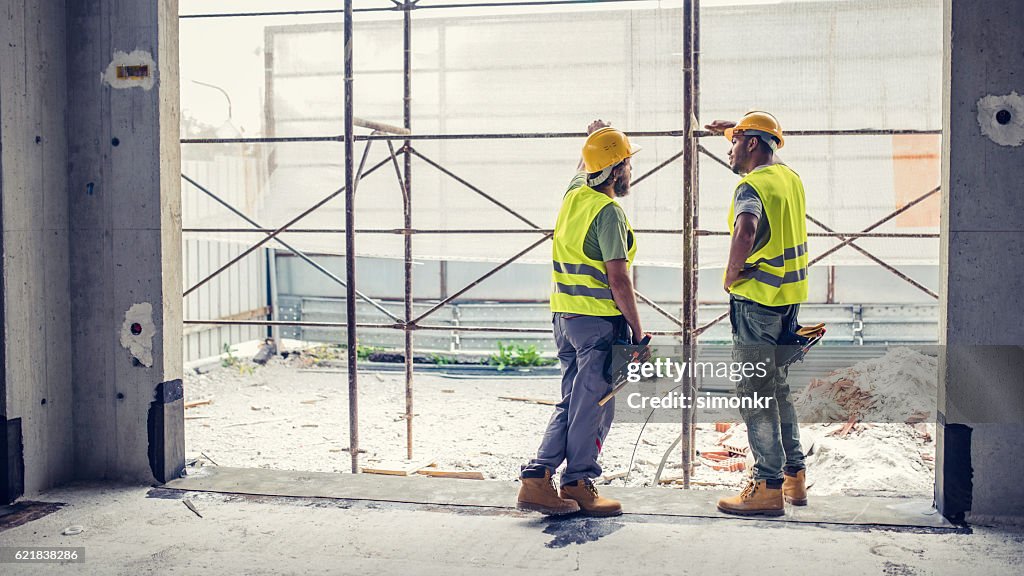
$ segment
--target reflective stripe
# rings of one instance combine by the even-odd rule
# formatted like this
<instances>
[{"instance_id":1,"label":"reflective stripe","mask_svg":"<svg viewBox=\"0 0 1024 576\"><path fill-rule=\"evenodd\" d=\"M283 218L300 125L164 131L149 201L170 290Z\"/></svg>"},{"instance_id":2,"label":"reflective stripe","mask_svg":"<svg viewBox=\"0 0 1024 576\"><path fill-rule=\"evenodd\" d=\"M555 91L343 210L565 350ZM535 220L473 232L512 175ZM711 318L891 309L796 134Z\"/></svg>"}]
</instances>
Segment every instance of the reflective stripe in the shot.
<instances>
[{"instance_id":1,"label":"reflective stripe","mask_svg":"<svg viewBox=\"0 0 1024 576\"><path fill-rule=\"evenodd\" d=\"M755 261L754 262L745 264L745 268L755 267L763 263L776 268L780 268L784 267L785 263L785 257L781 255L774 258L768 259L762 257Z\"/></svg>"},{"instance_id":2,"label":"reflective stripe","mask_svg":"<svg viewBox=\"0 0 1024 576\"><path fill-rule=\"evenodd\" d=\"M611 289L607 288L595 288L577 285L569 285L561 283L554 283L554 292L574 296L587 296L597 299L614 301Z\"/></svg>"},{"instance_id":3,"label":"reflective stripe","mask_svg":"<svg viewBox=\"0 0 1024 576\"><path fill-rule=\"evenodd\" d=\"M807 276L807 267L801 269L786 272L783 277L776 276L760 269L754 270L750 278L776 288L780 287L784 284L795 283L805 280Z\"/></svg>"},{"instance_id":4,"label":"reflective stripe","mask_svg":"<svg viewBox=\"0 0 1024 576\"><path fill-rule=\"evenodd\" d=\"M807 252L807 242L793 248L786 248L784 251L784 259L793 259L799 257Z\"/></svg>"},{"instance_id":5,"label":"reflective stripe","mask_svg":"<svg viewBox=\"0 0 1024 576\"><path fill-rule=\"evenodd\" d=\"M804 243L800 245L792 248L785 248L784 254L770 259L762 257L751 263L747 263L745 267L752 267L763 263L776 268L782 268L785 264L785 260L791 260L799 257L807 252L807 244Z\"/></svg>"},{"instance_id":6,"label":"reflective stripe","mask_svg":"<svg viewBox=\"0 0 1024 576\"><path fill-rule=\"evenodd\" d=\"M578 274L590 276L607 285L608 281L607 275L597 268L586 264L575 264L553 261L553 267L555 272L570 274Z\"/></svg>"}]
</instances>

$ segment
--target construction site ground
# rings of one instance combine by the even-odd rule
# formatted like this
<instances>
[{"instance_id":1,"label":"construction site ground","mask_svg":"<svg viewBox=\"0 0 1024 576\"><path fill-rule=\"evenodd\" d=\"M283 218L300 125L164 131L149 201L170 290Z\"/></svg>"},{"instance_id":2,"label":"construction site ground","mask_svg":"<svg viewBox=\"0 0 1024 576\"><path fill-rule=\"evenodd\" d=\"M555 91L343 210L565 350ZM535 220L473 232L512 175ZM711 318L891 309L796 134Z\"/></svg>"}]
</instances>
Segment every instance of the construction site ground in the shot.
<instances>
[{"instance_id":1,"label":"construction site ground","mask_svg":"<svg viewBox=\"0 0 1024 576\"><path fill-rule=\"evenodd\" d=\"M479 501L515 491L514 483L426 478L389 478L376 476L371 479L391 495L389 499L418 499L427 489L448 498L460 492L471 505L441 505L363 499L251 496L132 486L75 485L45 493L36 499L66 504L59 510L0 532L1 546L68 546L84 548L84 564L12 565L12 574L171 574L175 573L258 574L565 574L698 574L805 573L913 575L942 574L1018 574L1024 529L1003 527L919 528L651 514L641 492L679 499L710 498L712 494L637 488L611 490L628 504L625 516L601 519L574 517L556 520L502 506L486 506ZM834 506L855 513L858 497L830 496L809 504L807 515L818 506ZM237 485L254 485L252 474L270 474L270 482L286 479L277 472L257 470L241 476ZM372 490L351 484L358 476L332 474L353 493L371 494ZM224 468L221 479L231 479L232 470ZM293 474L296 485L303 485L301 474Z\"/></svg>"},{"instance_id":2,"label":"construction site ground","mask_svg":"<svg viewBox=\"0 0 1024 576\"><path fill-rule=\"evenodd\" d=\"M535 451L558 395L559 378L503 375L456 377L416 372L414 379L413 460L406 463L405 376L397 372L360 373L359 425L360 466L395 470L430 464L440 471L474 472L486 480L513 481ZM348 375L343 368L324 368L299 355L273 359L264 367L243 361L227 367L216 365L185 374L186 457L211 466L349 473ZM842 438L834 434L844 423L803 426L805 443L815 445L807 464L811 495L862 494L931 498L933 479L934 425L860 424ZM660 461L682 428L675 422L650 423L642 432L639 422L615 422L607 439L600 459L608 483L613 486L651 486ZM745 481L744 471L715 471L700 457L692 479L694 488L714 490L739 488ZM718 442L723 436L712 423L698 424L695 439L697 451L722 450ZM678 479L682 474L680 449L671 451L661 479Z\"/></svg>"}]
</instances>

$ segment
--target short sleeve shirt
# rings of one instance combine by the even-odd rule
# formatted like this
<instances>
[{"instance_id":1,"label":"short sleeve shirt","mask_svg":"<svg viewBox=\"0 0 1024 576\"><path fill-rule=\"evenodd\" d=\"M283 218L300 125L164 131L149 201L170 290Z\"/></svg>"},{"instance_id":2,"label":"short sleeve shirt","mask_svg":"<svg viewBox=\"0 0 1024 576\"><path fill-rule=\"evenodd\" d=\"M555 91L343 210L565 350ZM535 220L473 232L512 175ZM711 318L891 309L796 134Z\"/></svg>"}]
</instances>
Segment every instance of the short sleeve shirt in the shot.
<instances>
[{"instance_id":1,"label":"short sleeve shirt","mask_svg":"<svg viewBox=\"0 0 1024 576\"><path fill-rule=\"evenodd\" d=\"M584 241L584 255L593 260L605 261L627 259L628 250L632 247L634 239L629 229L624 211L615 201L602 208L591 224ZM585 172L580 172L573 178L566 193L586 184L586 176Z\"/></svg>"},{"instance_id":2,"label":"short sleeve shirt","mask_svg":"<svg viewBox=\"0 0 1024 576\"><path fill-rule=\"evenodd\" d=\"M770 226L768 220L763 213L763 204L758 194L754 188L747 183L743 183L736 189L734 204L734 212L736 219L741 214L746 213L751 214L758 219L755 234L754 244L751 253L755 252L763 247L768 241L770 234Z\"/></svg>"}]
</instances>

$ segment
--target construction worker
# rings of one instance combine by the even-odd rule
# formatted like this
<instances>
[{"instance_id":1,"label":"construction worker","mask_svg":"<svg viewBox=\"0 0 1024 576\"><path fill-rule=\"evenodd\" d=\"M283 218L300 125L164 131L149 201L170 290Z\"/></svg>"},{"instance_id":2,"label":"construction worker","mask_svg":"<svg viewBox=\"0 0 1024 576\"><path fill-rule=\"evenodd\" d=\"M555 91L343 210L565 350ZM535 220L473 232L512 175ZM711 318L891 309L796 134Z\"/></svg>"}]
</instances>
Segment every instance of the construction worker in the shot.
<instances>
[{"instance_id":1,"label":"construction worker","mask_svg":"<svg viewBox=\"0 0 1024 576\"><path fill-rule=\"evenodd\" d=\"M597 460L614 417L614 401L598 407L598 401L611 389L605 370L614 344L638 343L644 337L629 271L636 249L636 240L627 218L615 198L627 196L631 177L630 159L640 148L631 145L625 134L599 119L589 124L578 172L565 195L554 227L551 308L553 315L553 330L562 372L561 401L556 405L535 458L521 469L518 508L556 516L580 512L594 516L614 516L622 513L620 502L600 496L592 481L603 472ZM556 493L552 475L565 462L559 489Z\"/></svg>"},{"instance_id":2,"label":"construction worker","mask_svg":"<svg viewBox=\"0 0 1024 576\"><path fill-rule=\"evenodd\" d=\"M785 363L792 348L782 348L797 329L798 306L808 298L806 215L804 189L799 175L778 159L775 152L784 146L783 132L777 118L765 112L756 111L747 113L739 122L717 121L705 127L713 132L723 132L731 147L728 156L731 169L742 177L734 192L728 218L731 243L723 287L730 297L730 316L733 338L733 361L755 365L764 361L766 368L737 383L737 395L770 398L767 408L740 408L741 415L747 426L749 445L755 461L751 480L739 495L718 500L718 509L726 513L746 515L783 515L786 500L795 505L807 505L805 470L796 414L790 396Z\"/></svg>"}]
</instances>

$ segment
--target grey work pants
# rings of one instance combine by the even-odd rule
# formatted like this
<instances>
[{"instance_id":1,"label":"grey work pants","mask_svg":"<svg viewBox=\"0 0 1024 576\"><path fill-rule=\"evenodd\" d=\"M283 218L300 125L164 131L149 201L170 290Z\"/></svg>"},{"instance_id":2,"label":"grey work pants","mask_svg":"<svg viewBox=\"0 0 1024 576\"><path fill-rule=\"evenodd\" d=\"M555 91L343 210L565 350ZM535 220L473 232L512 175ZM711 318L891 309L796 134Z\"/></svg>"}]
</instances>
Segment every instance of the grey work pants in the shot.
<instances>
[{"instance_id":1,"label":"grey work pants","mask_svg":"<svg viewBox=\"0 0 1024 576\"><path fill-rule=\"evenodd\" d=\"M556 406L546 429L536 457L523 469L539 472L546 468L553 474L564 461L567 465L562 474L560 485L574 484L581 479L592 479L601 475L602 471L597 459L614 418L614 398L601 408L596 403L612 389L605 373L607 362L617 339L623 337L626 330L622 317L564 316L556 313L553 320L553 329L562 373L561 388L561 400Z\"/></svg>"},{"instance_id":2,"label":"grey work pants","mask_svg":"<svg viewBox=\"0 0 1024 576\"><path fill-rule=\"evenodd\" d=\"M755 364L763 361L766 365L765 376L744 378L738 383L736 393L740 397L757 395L772 398L768 408L741 408L740 413L747 426L749 445L755 460L753 475L755 480L782 480L784 468L795 470L804 469L804 455L801 450L797 415L790 397L790 388L787 382L788 368L781 366L793 352L793 346L780 347L786 334L796 329L798 306L768 307L749 300L732 297L730 303L730 315L733 339L733 361Z\"/></svg>"}]
</instances>

